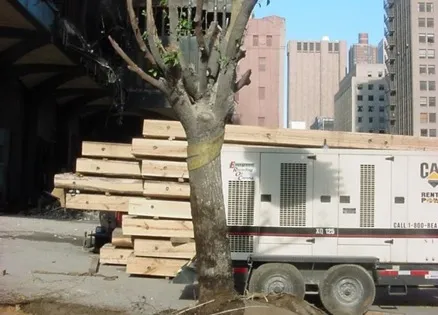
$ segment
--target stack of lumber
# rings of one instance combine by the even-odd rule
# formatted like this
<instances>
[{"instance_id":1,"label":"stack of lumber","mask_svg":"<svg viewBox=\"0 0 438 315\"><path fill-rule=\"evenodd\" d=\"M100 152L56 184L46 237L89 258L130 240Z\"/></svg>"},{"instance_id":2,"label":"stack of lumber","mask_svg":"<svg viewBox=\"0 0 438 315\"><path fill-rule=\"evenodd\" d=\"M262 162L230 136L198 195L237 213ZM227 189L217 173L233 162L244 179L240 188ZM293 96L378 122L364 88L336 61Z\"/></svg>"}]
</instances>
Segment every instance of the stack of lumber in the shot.
<instances>
[{"instance_id":1,"label":"stack of lumber","mask_svg":"<svg viewBox=\"0 0 438 315\"><path fill-rule=\"evenodd\" d=\"M76 160L76 173L60 174L55 175L55 188L64 188L66 197L65 208L74 209L123 212L122 230L116 228L112 243L104 246L101 251L101 263L126 265L127 273L150 276L172 277L195 255L189 198L190 194L189 177L185 160L187 144L184 130L179 122L174 121L144 120L143 138L134 138L131 144L103 143L99 142L83 142L81 157ZM225 147L230 145L320 148L325 144L332 148L410 150L438 150L438 140L430 138L359 133L281 129L273 129L261 127L228 125L225 134Z\"/></svg>"}]
</instances>

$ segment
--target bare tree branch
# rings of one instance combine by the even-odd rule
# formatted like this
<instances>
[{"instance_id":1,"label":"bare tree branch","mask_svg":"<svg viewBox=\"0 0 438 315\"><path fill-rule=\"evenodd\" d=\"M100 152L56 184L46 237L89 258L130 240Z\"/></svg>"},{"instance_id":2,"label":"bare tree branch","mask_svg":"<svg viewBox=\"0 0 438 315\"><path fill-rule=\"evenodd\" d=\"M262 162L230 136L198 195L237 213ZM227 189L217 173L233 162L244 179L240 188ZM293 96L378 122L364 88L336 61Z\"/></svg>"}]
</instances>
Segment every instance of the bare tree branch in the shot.
<instances>
[{"instance_id":1,"label":"bare tree branch","mask_svg":"<svg viewBox=\"0 0 438 315\"><path fill-rule=\"evenodd\" d=\"M236 83L234 87L234 92L238 92L240 90L245 86L250 85L251 81L250 76L251 78L252 71L253 70L249 69L242 75L241 79L237 82Z\"/></svg>"},{"instance_id":2,"label":"bare tree branch","mask_svg":"<svg viewBox=\"0 0 438 315\"><path fill-rule=\"evenodd\" d=\"M135 37L141 51L145 53L145 58L150 61L152 65L156 65L157 64L153 56L150 51L147 47L142 37L142 35L138 26L138 19L136 16L133 6L133 0L126 0L127 8L130 20L130 23L133 31L135 35Z\"/></svg>"},{"instance_id":3,"label":"bare tree branch","mask_svg":"<svg viewBox=\"0 0 438 315\"><path fill-rule=\"evenodd\" d=\"M152 0L146 0L146 8L147 36L150 49L151 52L158 65L164 73L167 70L158 47L159 46L164 53L165 50L162 44L162 42L157 33L156 23L153 15L153 11Z\"/></svg>"},{"instance_id":4,"label":"bare tree branch","mask_svg":"<svg viewBox=\"0 0 438 315\"><path fill-rule=\"evenodd\" d=\"M204 59L208 57L206 50L204 37L202 33L202 16L203 10L204 0L197 0L196 11L196 12L194 20L195 26L195 30L194 30L197 41L198 46L201 54L201 58Z\"/></svg>"},{"instance_id":5,"label":"bare tree branch","mask_svg":"<svg viewBox=\"0 0 438 315\"><path fill-rule=\"evenodd\" d=\"M170 42L173 47L171 48L175 48L178 47L178 24L179 20L178 11L177 5L175 0L168 0L169 19L170 35Z\"/></svg>"},{"instance_id":6,"label":"bare tree branch","mask_svg":"<svg viewBox=\"0 0 438 315\"><path fill-rule=\"evenodd\" d=\"M114 49L127 64L128 65L128 69L136 73L144 80L164 93L168 93L168 90L165 84L161 81L154 78L146 73L128 56L118 44L117 42L113 40L111 36L108 36L110 42Z\"/></svg>"}]
</instances>

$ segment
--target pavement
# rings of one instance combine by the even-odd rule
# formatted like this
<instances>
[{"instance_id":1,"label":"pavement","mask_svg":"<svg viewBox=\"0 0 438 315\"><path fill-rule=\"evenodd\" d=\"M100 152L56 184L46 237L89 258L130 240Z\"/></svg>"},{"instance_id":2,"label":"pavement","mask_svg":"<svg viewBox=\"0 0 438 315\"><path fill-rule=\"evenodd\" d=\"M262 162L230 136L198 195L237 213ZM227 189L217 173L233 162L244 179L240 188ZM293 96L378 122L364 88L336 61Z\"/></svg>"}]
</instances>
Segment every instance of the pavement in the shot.
<instances>
[{"instance_id":1,"label":"pavement","mask_svg":"<svg viewBox=\"0 0 438 315\"><path fill-rule=\"evenodd\" d=\"M193 288L178 284L174 284L167 280L128 276L123 267L101 265L96 276L87 276L94 255L82 249L84 231L92 231L98 225L98 221L64 221L0 215L0 303L8 298L25 297L36 298L40 297L51 298L72 303L127 311L131 314L152 314L165 309L177 309L194 304L192 297ZM373 310L388 313L416 315L438 314L438 290L424 289L412 291L405 297L387 297L384 292L379 292Z\"/></svg>"}]
</instances>

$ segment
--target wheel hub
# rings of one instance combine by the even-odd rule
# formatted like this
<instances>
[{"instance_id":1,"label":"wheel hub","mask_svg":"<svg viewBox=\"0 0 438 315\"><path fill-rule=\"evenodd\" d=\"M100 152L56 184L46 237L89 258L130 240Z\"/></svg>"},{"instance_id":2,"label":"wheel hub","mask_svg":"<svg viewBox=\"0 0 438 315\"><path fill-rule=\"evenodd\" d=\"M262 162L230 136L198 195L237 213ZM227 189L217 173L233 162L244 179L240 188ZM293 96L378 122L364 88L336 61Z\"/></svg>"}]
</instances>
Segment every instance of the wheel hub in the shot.
<instances>
[{"instance_id":1,"label":"wheel hub","mask_svg":"<svg viewBox=\"0 0 438 315\"><path fill-rule=\"evenodd\" d=\"M273 277L267 281L265 285L265 292L273 293L278 294L285 292L286 288L286 281L284 278L280 277Z\"/></svg>"},{"instance_id":2,"label":"wheel hub","mask_svg":"<svg viewBox=\"0 0 438 315\"><path fill-rule=\"evenodd\" d=\"M362 296L363 292L363 288L360 282L355 279L349 278L344 278L337 283L335 287L335 291L338 296L340 301L344 303L352 303L358 300Z\"/></svg>"}]
</instances>

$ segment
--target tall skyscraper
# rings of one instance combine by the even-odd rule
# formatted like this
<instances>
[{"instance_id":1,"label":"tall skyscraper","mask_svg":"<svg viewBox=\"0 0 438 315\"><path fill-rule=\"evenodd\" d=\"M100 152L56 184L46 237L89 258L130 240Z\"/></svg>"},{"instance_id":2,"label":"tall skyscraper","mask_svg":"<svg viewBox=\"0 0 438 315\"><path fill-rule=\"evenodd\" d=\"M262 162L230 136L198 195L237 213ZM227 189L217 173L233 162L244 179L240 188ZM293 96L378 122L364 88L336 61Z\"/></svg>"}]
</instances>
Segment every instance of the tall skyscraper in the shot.
<instances>
[{"instance_id":1,"label":"tall skyscraper","mask_svg":"<svg viewBox=\"0 0 438 315\"><path fill-rule=\"evenodd\" d=\"M437 78L436 69L438 65L436 53L438 47L435 35L438 31L438 23L434 23L437 17L438 3L434 1L404 0L384 0L384 7L386 12L385 21L386 26L385 35L388 44L386 48L388 56L387 62L390 91L389 101L391 112L391 132L395 134L436 137L438 128L437 115Z\"/></svg>"},{"instance_id":2,"label":"tall skyscraper","mask_svg":"<svg viewBox=\"0 0 438 315\"><path fill-rule=\"evenodd\" d=\"M283 127L284 113L284 83L285 53L285 40L286 32L285 19L277 16L270 16L258 19L254 18L249 20L244 42L244 47L246 50L246 57L239 63L237 71L239 77L249 69L252 69L251 84L243 88L235 97L236 103L236 108L233 120L235 124L250 125L256 125L272 127Z\"/></svg>"},{"instance_id":3,"label":"tall skyscraper","mask_svg":"<svg viewBox=\"0 0 438 315\"><path fill-rule=\"evenodd\" d=\"M346 77L341 81L339 90L335 97L335 109L334 130L339 131L378 133L388 133L387 100L387 92L386 68L384 64L363 64L356 64Z\"/></svg>"},{"instance_id":4,"label":"tall skyscraper","mask_svg":"<svg viewBox=\"0 0 438 315\"><path fill-rule=\"evenodd\" d=\"M352 45L349 50L349 71L353 71L354 65L362 63L373 64L377 63L377 47L369 44L368 33L359 33L358 38L358 43Z\"/></svg>"},{"instance_id":5,"label":"tall skyscraper","mask_svg":"<svg viewBox=\"0 0 438 315\"><path fill-rule=\"evenodd\" d=\"M334 117L334 96L338 90L340 81L346 76L347 52L347 45L346 41L330 41L327 36L320 41L300 41L294 40L288 42L288 123L289 127L305 124L305 129L309 129L317 117Z\"/></svg>"}]
</instances>

